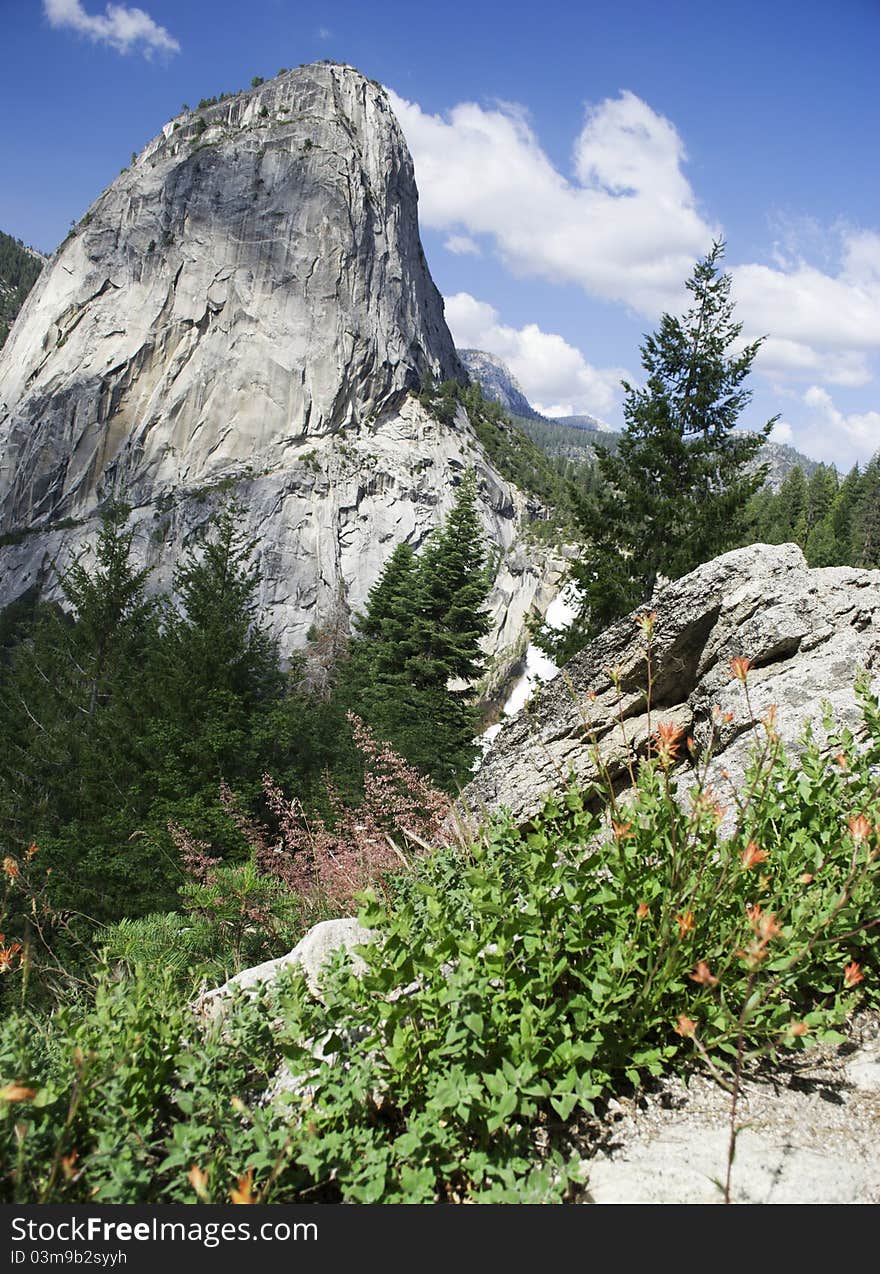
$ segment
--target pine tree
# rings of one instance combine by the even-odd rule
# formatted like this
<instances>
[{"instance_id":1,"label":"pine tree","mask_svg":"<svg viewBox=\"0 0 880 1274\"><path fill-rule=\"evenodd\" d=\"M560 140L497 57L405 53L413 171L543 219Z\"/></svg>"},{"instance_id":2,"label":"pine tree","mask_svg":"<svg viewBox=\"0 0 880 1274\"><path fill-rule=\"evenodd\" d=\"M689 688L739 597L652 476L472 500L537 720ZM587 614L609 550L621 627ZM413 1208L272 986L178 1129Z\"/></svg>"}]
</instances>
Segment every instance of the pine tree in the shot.
<instances>
[{"instance_id":1,"label":"pine tree","mask_svg":"<svg viewBox=\"0 0 880 1274\"><path fill-rule=\"evenodd\" d=\"M734 352L742 325L733 321L730 275L717 273L725 245L717 242L686 283L694 303L682 319L664 313L658 331L645 339L640 352L647 383L639 388L625 382L625 427L616 451L597 447L598 464L604 484L598 498L580 500L577 516L589 547L571 572L584 600L581 615L567 635L562 653L570 654L587 638L649 597L659 577L676 578L740 541L748 502L763 480L763 470L749 470L774 422L769 420L755 435L733 430L752 393L744 385L762 340L755 341Z\"/></svg>"},{"instance_id":2,"label":"pine tree","mask_svg":"<svg viewBox=\"0 0 880 1274\"><path fill-rule=\"evenodd\" d=\"M778 494L776 515L779 534L777 542L790 542L803 543L806 532L806 518L808 495L807 482L801 465L796 465L785 478Z\"/></svg>"},{"instance_id":3,"label":"pine tree","mask_svg":"<svg viewBox=\"0 0 880 1274\"><path fill-rule=\"evenodd\" d=\"M167 827L170 821L185 823L191 834L230 850L230 831L218 795L221 781L247 789L246 794L257 790L264 762L265 722L285 693L276 643L258 621L259 571L253 560L256 543L241 530L244 509L232 503L213 516L199 545L192 548L174 573L173 588L177 606L166 606L163 634L148 671L155 688L157 711L149 729L155 769L150 781L157 794L150 815L151 837L162 851L168 850Z\"/></svg>"},{"instance_id":4,"label":"pine tree","mask_svg":"<svg viewBox=\"0 0 880 1274\"><path fill-rule=\"evenodd\" d=\"M142 676L147 654L157 634L155 606L143 592L148 572L135 570L131 561L132 531L125 531L126 509L118 506L106 512L93 556L83 552L59 576L67 608L43 604L36 608L33 624L11 651L0 681L0 731L5 741L0 769L0 834L9 845L38 841L42 862L55 868L54 899L60 904L81 908L104 919L116 915L148 876L161 877L130 840L143 810L141 786L145 760L139 740L150 685Z\"/></svg>"},{"instance_id":5,"label":"pine tree","mask_svg":"<svg viewBox=\"0 0 880 1274\"><path fill-rule=\"evenodd\" d=\"M467 774L477 751L473 683L485 665L480 643L491 625L484 606L490 585L482 528L478 514L476 478L469 472L461 482L454 507L440 529L431 537L420 559L406 546L398 546L369 596L366 612L355 624L361 637L353 643L351 661L342 682L342 695L379 736L391 743L405 757L447 790L454 790Z\"/></svg>"},{"instance_id":6,"label":"pine tree","mask_svg":"<svg viewBox=\"0 0 880 1274\"><path fill-rule=\"evenodd\" d=\"M853 545L854 565L872 569L880 568L880 452L866 466L861 478L859 494L853 517Z\"/></svg>"}]
</instances>

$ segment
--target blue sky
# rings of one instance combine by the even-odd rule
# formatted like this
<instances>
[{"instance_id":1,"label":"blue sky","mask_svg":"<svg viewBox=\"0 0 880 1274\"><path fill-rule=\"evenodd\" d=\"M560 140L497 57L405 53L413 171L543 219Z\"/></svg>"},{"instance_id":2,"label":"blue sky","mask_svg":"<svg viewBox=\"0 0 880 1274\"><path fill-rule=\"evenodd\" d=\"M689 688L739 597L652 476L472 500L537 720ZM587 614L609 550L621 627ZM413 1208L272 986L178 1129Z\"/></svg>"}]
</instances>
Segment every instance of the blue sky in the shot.
<instances>
[{"instance_id":1,"label":"blue sky","mask_svg":"<svg viewBox=\"0 0 880 1274\"><path fill-rule=\"evenodd\" d=\"M776 436L843 468L880 449L880 109L876 84L880 37L880 0L741 0L733 7L686 0L522 4L515 0L427 5L389 0L313 3L267 0L141 0L140 6L96 0L0 0L3 75L0 79L0 228L49 251L126 163L185 102L247 86L253 76L325 57L349 62L389 88L415 160L425 250L457 342L494 351L510 364L533 403L551 414L590 411L616 426L622 424L620 376L639 377L639 344L664 310L681 311L684 279L716 235L724 235L737 310L748 337L769 334L750 381L755 394L746 425L781 414Z\"/></svg>"}]
</instances>

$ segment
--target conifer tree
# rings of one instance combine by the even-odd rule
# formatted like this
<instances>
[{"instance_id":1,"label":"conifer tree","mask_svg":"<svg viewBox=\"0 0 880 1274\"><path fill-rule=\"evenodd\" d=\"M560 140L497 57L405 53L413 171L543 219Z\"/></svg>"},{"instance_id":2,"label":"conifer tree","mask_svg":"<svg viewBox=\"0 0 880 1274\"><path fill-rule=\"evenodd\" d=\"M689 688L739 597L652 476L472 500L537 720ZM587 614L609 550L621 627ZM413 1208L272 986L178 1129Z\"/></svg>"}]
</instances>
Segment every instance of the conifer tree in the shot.
<instances>
[{"instance_id":1,"label":"conifer tree","mask_svg":"<svg viewBox=\"0 0 880 1274\"><path fill-rule=\"evenodd\" d=\"M157 632L155 606L144 593L147 571L134 569L131 561L132 531L124 529L128 510L119 505L106 511L93 556L82 552L59 576L67 608L43 604L36 608L34 624L15 646L0 677L0 732L6 741L0 766L0 834L9 845L38 841L44 863L56 869L55 898L59 903L84 908L101 917L117 915L125 900L130 900L138 874L139 846L129 843L143 809L141 784L145 759L139 744L148 686L143 674L146 657Z\"/></svg>"},{"instance_id":2,"label":"conifer tree","mask_svg":"<svg viewBox=\"0 0 880 1274\"><path fill-rule=\"evenodd\" d=\"M861 478L858 500L853 514L853 551L855 565L871 569L880 568L880 451L866 466Z\"/></svg>"},{"instance_id":3,"label":"conifer tree","mask_svg":"<svg viewBox=\"0 0 880 1274\"><path fill-rule=\"evenodd\" d=\"M581 614L555 653L568 656L601 628L647 599L659 577L676 578L737 543L743 531L746 505L763 480L763 470L750 468L774 422L769 420L757 433L747 434L733 430L752 393L744 384L762 341L757 340L735 351L742 324L734 322L729 275L718 272L725 245L717 242L686 283L694 303L682 319L664 313L658 331L645 339L640 351L647 382L640 388L624 382L626 425L616 451L597 447L598 465L605 484L597 497L581 499L577 516L589 546L571 573L584 601Z\"/></svg>"},{"instance_id":4,"label":"conifer tree","mask_svg":"<svg viewBox=\"0 0 880 1274\"><path fill-rule=\"evenodd\" d=\"M365 614L356 624L361 637L355 643L343 693L376 733L442 786L452 791L466 776L477 752L473 681L483 669L484 659L480 644L491 623L484 606L490 584L482 529L477 508L477 484L472 472L462 479L454 507L440 529L433 534L420 559L406 546L398 546L370 594Z\"/></svg>"},{"instance_id":5,"label":"conifer tree","mask_svg":"<svg viewBox=\"0 0 880 1274\"><path fill-rule=\"evenodd\" d=\"M156 770L151 781L158 795L150 812L151 836L164 851L168 849L167 828L169 822L184 822L193 836L209 838L222 848L231 848L229 829L218 797L220 781L256 791L259 785L266 722L286 689L275 642L258 621L257 591L260 573L253 560L256 544L240 529L244 510L233 502L212 516L200 545L193 547L175 571L173 585L176 605L166 605L163 634L148 672L155 686L157 711L149 729Z\"/></svg>"}]
</instances>

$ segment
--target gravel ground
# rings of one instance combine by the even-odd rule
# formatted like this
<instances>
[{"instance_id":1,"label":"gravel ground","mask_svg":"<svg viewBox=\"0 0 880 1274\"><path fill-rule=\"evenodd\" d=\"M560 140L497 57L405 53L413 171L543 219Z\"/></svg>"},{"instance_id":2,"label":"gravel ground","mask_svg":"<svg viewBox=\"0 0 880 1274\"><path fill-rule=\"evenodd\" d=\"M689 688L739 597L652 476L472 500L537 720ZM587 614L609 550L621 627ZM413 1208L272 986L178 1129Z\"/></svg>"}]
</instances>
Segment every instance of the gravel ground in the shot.
<instances>
[{"instance_id":1,"label":"gravel ground","mask_svg":"<svg viewBox=\"0 0 880 1274\"><path fill-rule=\"evenodd\" d=\"M731 1177L731 1203L880 1203L880 1014L864 1013L850 1022L847 1044L814 1047L751 1075L744 1083L738 1106L736 1148ZM612 1102L600 1129L593 1129L584 1148L584 1172L587 1179L584 1203L722 1203L730 1134L730 1097L713 1079L697 1074L687 1086L679 1079L663 1080L652 1093L635 1099Z\"/></svg>"}]
</instances>

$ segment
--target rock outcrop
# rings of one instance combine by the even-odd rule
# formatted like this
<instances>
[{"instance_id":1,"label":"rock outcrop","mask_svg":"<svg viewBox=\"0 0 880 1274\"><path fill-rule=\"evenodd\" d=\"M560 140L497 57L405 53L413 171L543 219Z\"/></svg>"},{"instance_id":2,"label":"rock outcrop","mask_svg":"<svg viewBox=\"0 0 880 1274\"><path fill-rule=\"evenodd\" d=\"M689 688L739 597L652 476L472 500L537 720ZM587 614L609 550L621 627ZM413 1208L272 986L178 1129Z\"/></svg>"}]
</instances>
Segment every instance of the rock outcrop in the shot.
<instances>
[{"instance_id":1,"label":"rock outcrop","mask_svg":"<svg viewBox=\"0 0 880 1274\"><path fill-rule=\"evenodd\" d=\"M725 554L657 591L649 607L656 612L651 716L646 707L647 670L644 641L632 615L618 622L586 647L502 729L462 799L470 811L507 809L523 824L537 812L547 791L564 783L571 771L586 785L598 778L595 749L617 783L626 785L631 754L643 752L658 720L670 720L694 738L698 756L716 733L707 780L721 794L739 785L753 745L753 726L775 705L775 727L786 747L795 748L806 723L812 721L820 737L824 703L828 703L838 724L856 730L862 721L852 685L859 669L867 669L875 688L880 687L880 572L843 568L809 569L797 545L755 545ZM740 684L731 675L730 660L738 655L751 659L748 713ZM679 787L686 791L692 771L679 766ZM722 719L712 723L716 706Z\"/></svg>"},{"instance_id":2,"label":"rock outcrop","mask_svg":"<svg viewBox=\"0 0 880 1274\"><path fill-rule=\"evenodd\" d=\"M486 532L502 558L493 606L499 628L516 628L546 583L542 565L518 546L527 501L496 474L462 412L452 425L437 423L415 398L423 377L464 378L419 241L416 190L410 156L384 90L349 66L319 63L284 74L266 84L170 122L95 202L40 276L0 356L0 562L0 605L49 578L48 563L94 538L101 505L118 498L132 506L140 563L155 566L154 584L165 587L170 565L222 493L231 491L247 506L249 527L261 543L264 614L286 650L302 644L309 626L323 621L342 595L358 608L397 541L419 545L451 506L461 472L471 464L480 478Z\"/></svg>"},{"instance_id":3,"label":"rock outcrop","mask_svg":"<svg viewBox=\"0 0 880 1274\"><path fill-rule=\"evenodd\" d=\"M458 356L472 379L479 381L484 394L488 398L498 403L508 411L518 416L530 419L542 419L538 412L531 406L520 385L506 364L499 358L486 352L474 349L457 349Z\"/></svg>"}]
</instances>

